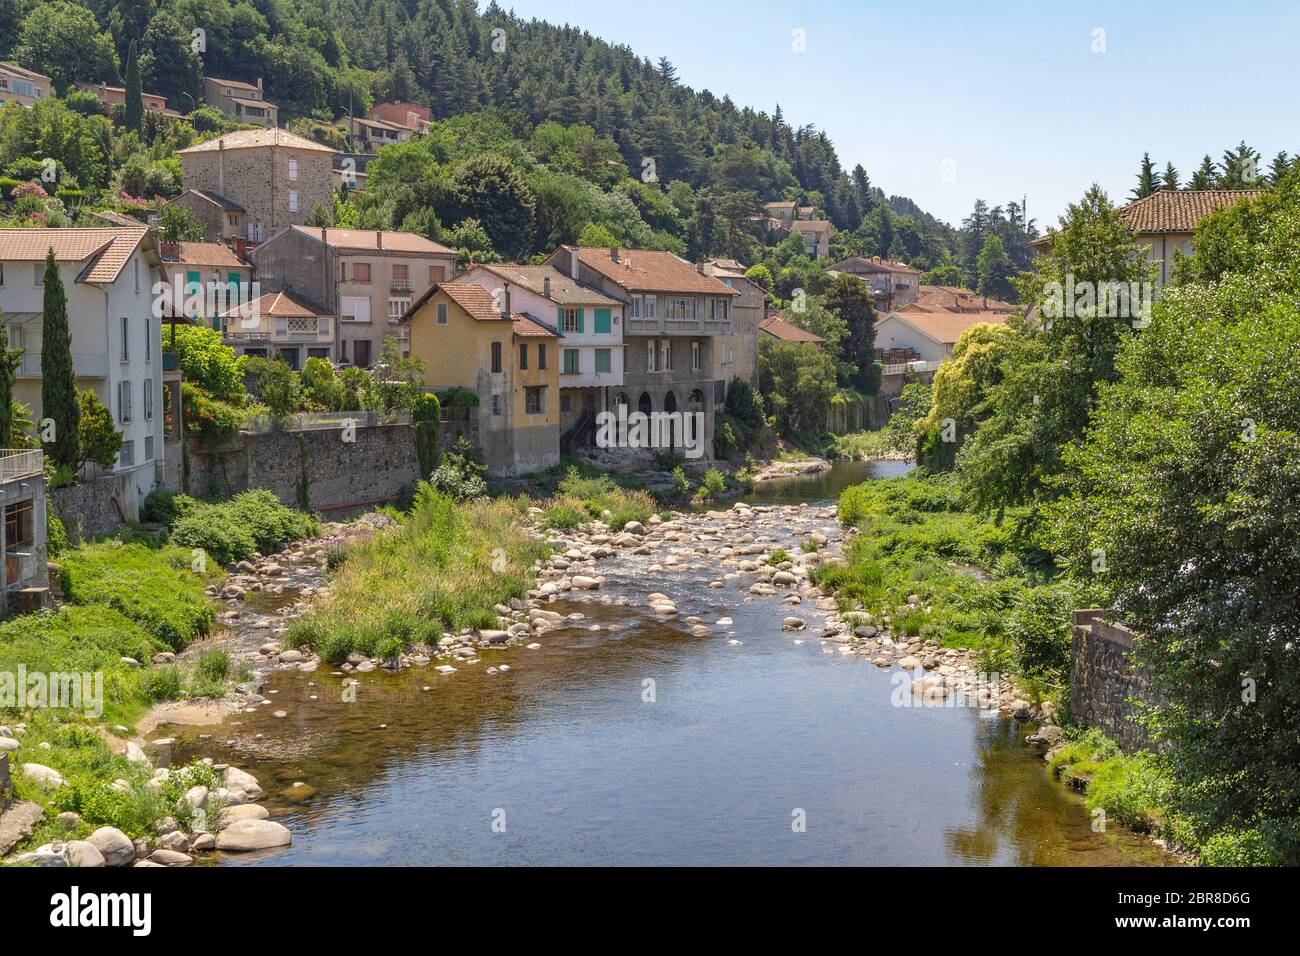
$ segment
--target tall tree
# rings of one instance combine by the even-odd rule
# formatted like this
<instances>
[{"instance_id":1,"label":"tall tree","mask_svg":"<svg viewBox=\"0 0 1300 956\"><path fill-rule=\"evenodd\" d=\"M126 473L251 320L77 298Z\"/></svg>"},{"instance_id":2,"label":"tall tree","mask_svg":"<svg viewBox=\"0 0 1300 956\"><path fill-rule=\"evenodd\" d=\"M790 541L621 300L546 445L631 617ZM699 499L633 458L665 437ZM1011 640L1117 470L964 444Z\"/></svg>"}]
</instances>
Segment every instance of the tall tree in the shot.
<instances>
[{"instance_id":1,"label":"tall tree","mask_svg":"<svg viewBox=\"0 0 1300 956\"><path fill-rule=\"evenodd\" d=\"M53 423L52 441L46 443L46 449L56 465L76 468L79 463L79 432L80 412L72 354L66 295L52 247L47 254L43 276L43 318L41 364L42 416ZM43 440L47 432L43 426L37 425Z\"/></svg>"},{"instance_id":2,"label":"tall tree","mask_svg":"<svg viewBox=\"0 0 1300 956\"><path fill-rule=\"evenodd\" d=\"M1283 150L1278 152L1270 164L1269 181L1272 184L1278 184L1286 174L1292 167L1296 161L1289 157L1287 151Z\"/></svg>"},{"instance_id":3,"label":"tall tree","mask_svg":"<svg viewBox=\"0 0 1300 956\"><path fill-rule=\"evenodd\" d=\"M139 70L136 42L133 38L128 45L125 79L125 113L124 122L127 129L139 132L142 126L144 113L143 98Z\"/></svg>"},{"instance_id":4,"label":"tall tree","mask_svg":"<svg viewBox=\"0 0 1300 956\"><path fill-rule=\"evenodd\" d=\"M7 327L0 323L0 448L13 448L13 386L21 359L22 349L9 349Z\"/></svg>"},{"instance_id":5,"label":"tall tree","mask_svg":"<svg viewBox=\"0 0 1300 956\"><path fill-rule=\"evenodd\" d=\"M978 278L977 291L982 295L1004 300L1014 296L1015 292L1011 282L1012 265L1001 239L997 234L990 234L986 238L977 260L977 272Z\"/></svg>"},{"instance_id":6,"label":"tall tree","mask_svg":"<svg viewBox=\"0 0 1300 956\"><path fill-rule=\"evenodd\" d=\"M1151 159L1148 153L1144 153L1138 177L1138 184L1131 195L1132 199L1137 200L1147 197L1160 188L1160 175L1155 169L1155 164Z\"/></svg>"},{"instance_id":7,"label":"tall tree","mask_svg":"<svg viewBox=\"0 0 1300 956\"><path fill-rule=\"evenodd\" d=\"M823 306L838 316L847 329L841 359L851 368L851 385L868 394L874 393L878 385L874 372L875 321L872 295L864 282L856 276L841 273L833 282L823 298Z\"/></svg>"},{"instance_id":8,"label":"tall tree","mask_svg":"<svg viewBox=\"0 0 1300 956\"><path fill-rule=\"evenodd\" d=\"M1218 188L1229 189L1243 189L1259 187L1261 178L1260 163L1260 154L1243 141L1236 148L1224 151L1219 167L1221 172Z\"/></svg>"},{"instance_id":9,"label":"tall tree","mask_svg":"<svg viewBox=\"0 0 1300 956\"><path fill-rule=\"evenodd\" d=\"M1218 179L1218 174L1214 162L1207 153L1190 181L1189 188L1195 190L1208 190L1216 187Z\"/></svg>"},{"instance_id":10,"label":"tall tree","mask_svg":"<svg viewBox=\"0 0 1300 956\"><path fill-rule=\"evenodd\" d=\"M1162 183L1162 187L1168 189L1180 189L1180 177L1178 172L1172 162L1168 162L1163 175Z\"/></svg>"}]
</instances>

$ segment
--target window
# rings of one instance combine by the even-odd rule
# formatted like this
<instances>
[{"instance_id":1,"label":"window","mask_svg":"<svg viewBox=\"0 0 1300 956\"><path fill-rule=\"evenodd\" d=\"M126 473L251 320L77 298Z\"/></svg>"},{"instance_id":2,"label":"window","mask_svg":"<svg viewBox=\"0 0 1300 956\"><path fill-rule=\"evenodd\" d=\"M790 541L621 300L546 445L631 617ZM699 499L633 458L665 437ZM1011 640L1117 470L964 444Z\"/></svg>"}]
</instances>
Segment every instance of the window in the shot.
<instances>
[{"instance_id":1,"label":"window","mask_svg":"<svg viewBox=\"0 0 1300 956\"><path fill-rule=\"evenodd\" d=\"M146 462L154 460L154 440L153 436L146 436L144 443L144 457Z\"/></svg>"},{"instance_id":2,"label":"window","mask_svg":"<svg viewBox=\"0 0 1300 956\"><path fill-rule=\"evenodd\" d=\"M502 350L502 342L491 342L491 373L498 374L503 371Z\"/></svg>"},{"instance_id":3,"label":"window","mask_svg":"<svg viewBox=\"0 0 1300 956\"><path fill-rule=\"evenodd\" d=\"M499 416L502 414L500 396L499 394L492 394L492 414L495 416Z\"/></svg>"},{"instance_id":4,"label":"window","mask_svg":"<svg viewBox=\"0 0 1300 956\"><path fill-rule=\"evenodd\" d=\"M547 346L543 343L538 343L538 366L539 370L546 370L547 366Z\"/></svg>"},{"instance_id":5,"label":"window","mask_svg":"<svg viewBox=\"0 0 1300 956\"><path fill-rule=\"evenodd\" d=\"M652 372L656 371L656 367L657 345L656 340L651 339L647 343L647 364L646 368L647 372Z\"/></svg>"},{"instance_id":6,"label":"window","mask_svg":"<svg viewBox=\"0 0 1300 956\"><path fill-rule=\"evenodd\" d=\"M611 332L611 309L595 309L594 332L598 334L606 334Z\"/></svg>"},{"instance_id":7,"label":"window","mask_svg":"<svg viewBox=\"0 0 1300 956\"><path fill-rule=\"evenodd\" d=\"M118 463L120 467L128 467L134 465L134 441L124 441L120 450Z\"/></svg>"},{"instance_id":8,"label":"window","mask_svg":"<svg viewBox=\"0 0 1300 956\"><path fill-rule=\"evenodd\" d=\"M330 352L329 348L323 348L309 347L307 351L309 358L318 358L326 360L330 359Z\"/></svg>"},{"instance_id":9,"label":"window","mask_svg":"<svg viewBox=\"0 0 1300 956\"><path fill-rule=\"evenodd\" d=\"M130 382L125 380L119 383L119 421L124 424L132 421L131 394L131 386Z\"/></svg>"},{"instance_id":10,"label":"window","mask_svg":"<svg viewBox=\"0 0 1300 956\"><path fill-rule=\"evenodd\" d=\"M150 319L146 316L145 321L146 328L145 345L145 360L147 364L152 361L152 324Z\"/></svg>"},{"instance_id":11,"label":"window","mask_svg":"<svg viewBox=\"0 0 1300 956\"><path fill-rule=\"evenodd\" d=\"M124 316L120 318L121 334L121 362L128 362L130 357L129 352L129 321L128 317Z\"/></svg>"},{"instance_id":12,"label":"window","mask_svg":"<svg viewBox=\"0 0 1300 956\"><path fill-rule=\"evenodd\" d=\"M598 373L607 373L611 371L611 349L595 349L595 371Z\"/></svg>"},{"instance_id":13,"label":"window","mask_svg":"<svg viewBox=\"0 0 1300 956\"><path fill-rule=\"evenodd\" d=\"M4 286L4 272L3 263L0 263L0 287Z\"/></svg>"},{"instance_id":14,"label":"window","mask_svg":"<svg viewBox=\"0 0 1300 956\"><path fill-rule=\"evenodd\" d=\"M29 499L6 506L4 511L5 525L5 540L7 550L12 550L33 544L33 501Z\"/></svg>"},{"instance_id":15,"label":"window","mask_svg":"<svg viewBox=\"0 0 1300 956\"><path fill-rule=\"evenodd\" d=\"M563 364L562 373L568 375L578 374L580 370L580 354L578 349L574 348L562 349Z\"/></svg>"},{"instance_id":16,"label":"window","mask_svg":"<svg viewBox=\"0 0 1300 956\"><path fill-rule=\"evenodd\" d=\"M670 319L685 320L694 320L696 316L696 306L697 300L689 297L676 296L668 298L666 318Z\"/></svg>"},{"instance_id":17,"label":"window","mask_svg":"<svg viewBox=\"0 0 1300 956\"><path fill-rule=\"evenodd\" d=\"M444 266L438 265L429 265L429 280L430 284L436 284L444 280L446 274Z\"/></svg>"},{"instance_id":18,"label":"window","mask_svg":"<svg viewBox=\"0 0 1300 956\"><path fill-rule=\"evenodd\" d=\"M519 348L519 368L522 370L528 370L528 351L527 344L520 343Z\"/></svg>"},{"instance_id":19,"label":"window","mask_svg":"<svg viewBox=\"0 0 1300 956\"><path fill-rule=\"evenodd\" d=\"M44 267L44 262L39 262L34 264L34 282L37 287L43 287Z\"/></svg>"},{"instance_id":20,"label":"window","mask_svg":"<svg viewBox=\"0 0 1300 956\"><path fill-rule=\"evenodd\" d=\"M341 302L341 309L340 318L345 321L364 323L370 322L370 299L366 297L342 297Z\"/></svg>"},{"instance_id":21,"label":"window","mask_svg":"<svg viewBox=\"0 0 1300 956\"><path fill-rule=\"evenodd\" d=\"M727 322L730 318L729 313L730 299L721 299L718 303L718 311L717 315L719 321Z\"/></svg>"},{"instance_id":22,"label":"window","mask_svg":"<svg viewBox=\"0 0 1300 956\"><path fill-rule=\"evenodd\" d=\"M403 298L390 298L388 301L388 317L390 321L397 321L409 310L412 300L408 297Z\"/></svg>"},{"instance_id":23,"label":"window","mask_svg":"<svg viewBox=\"0 0 1300 956\"><path fill-rule=\"evenodd\" d=\"M525 408L526 414L541 414L545 412L545 392L546 390L544 386L532 386L525 389Z\"/></svg>"},{"instance_id":24,"label":"window","mask_svg":"<svg viewBox=\"0 0 1300 956\"><path fill-rule=\"evenodd\" d=\"M578 309L566 309L562 309L562 331L568 333L580 333L583 331L582 324L582 310Z\"/></svg>"},{"instance_id":25,"label":"window","mask_svg":"<svg viewBox=\"0 0 1300 956\"><path fill-rule=\"evenodd\" d=\"M562 391L561 396L561 412L566 413L570 412L571 404L570 395L566 391Z\"/></svg>"},{"instance_id":26,"label":"window","mask_svg":"<svg viewBox=\"0 0 1300 956\"><path fill-rule=\"evenodd\" d=\"M394 264L392 268L392 281L391 285L393 290L411 290L408 271L408 266L404 264Z\"/></svg>"},{"instance_id":27,"label":"window","mask_svg":"<svg viewBox=\"0 0 1300 956\"><path fill-rule=\"evenodd\" d=\"M448 305L444 302L440 302L436 304L436 323L439 325L446 325L448 322Z\"/></svg>"},{"instance_id":28,"label":"window","mask_svg":"<svg viewBox=\"0 0 1300 956\"><path fill-rule=\"evenodd\" d=\"M369 283L371 280L371 267L370 263L364 262L357 262L352 265L353 275L352 281L358 283Z\"/></svg>"},{"instance_id":29,"label":"window","mask_svg":"<svg viewBox=\"0 0 1300 956\"><path fill-rule=\"evenodd\" d=\"M691 350L692 362L691 367L693 371L697 371L701 369L700 360L700 344L697 342L691 342Z\"/></svg>"},{"instance_id":30,"label":"window","mask_svg":"<svg viewBox=\"0 0 1300 956\"><path fill-rule=\"evenodd\" d=\"M299 207L298 204L298 194L296 190L289 190L289 208L291 212L297 212Z\"/></svg>"},{"instance_id":31,"label":"window","mask_svg":"<svg viewBox=\"0 0 1300 956\"><path fill-rule=\"evenodd\" d=\"M660 371L671 371L673 367L672 364L672 349L670 340L663 340L661 345L660 354Z\"/></svg>"},{"instance_id":32,"label":"window","mask_svg":"<svg viewBox=\"0 0 1300 956\"><path fill-rule=\"evenodd\" d=\"M288 160L288 177L290 181L296 181L298 178L298 161L295 157Z\"/></svg>"},{"instance_id":33,"label":"window","mask_svg":"<svg viewBox=\"0 0 1300 956\"><path fill-rule=\"evenodd\" d=\"M143 383L143 403L144 417L147 422L153 420L153 380L150 378L146 378Z\"/></svg>"}]
</instances>

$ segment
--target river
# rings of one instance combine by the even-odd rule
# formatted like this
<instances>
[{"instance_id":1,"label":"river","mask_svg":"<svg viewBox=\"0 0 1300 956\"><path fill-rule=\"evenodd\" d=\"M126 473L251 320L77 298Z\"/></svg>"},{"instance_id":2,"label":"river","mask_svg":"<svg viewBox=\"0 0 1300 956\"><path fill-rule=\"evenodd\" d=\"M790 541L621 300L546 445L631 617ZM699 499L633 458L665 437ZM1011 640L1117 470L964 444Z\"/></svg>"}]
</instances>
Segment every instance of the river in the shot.
<instances>
[{"instance_id":1,"label":"river","mask_svg":"<svg viewBox=\"0 0 1300 956\"><path fill-rule=\"evenodd\" d=\"M649 558L622 553L601 566L607 582L594 599L557 602L550 609L586 615L571 627L546 633L535 651L517 646L444 677L427 668L363 674L355 703L343 703L341 675L278 672L263 690L276 704L234 716L200 742L195 729L173 728L182 756L209 755L251 770L269 793L265 804L293 833L293 847L260 858L227 857L235 865L346 864L430 865L453 864L1132 865L1171 862L1160 850L1119 828L1095 834L1079 797L1048 777L1040 760L1018 741L1029 728L968 709L894 707L888 671L821 645L815 631L782 632L783 607L775 597L746 602L743 588L708 589L708 568L645 574ZM757 504L826 500L851 482L905 471L898 463L841 463L819 476L773 483L751 497ZM712 624L725 615L735 623L696 639L685 622L657 620L647 607L599 603L639 599L652 589L672 594L682 611ZM832 508L801 508L799 523L835 534ZM486 673L492 663L510 663L509 672Z\"/></svg>"}]
</instances>

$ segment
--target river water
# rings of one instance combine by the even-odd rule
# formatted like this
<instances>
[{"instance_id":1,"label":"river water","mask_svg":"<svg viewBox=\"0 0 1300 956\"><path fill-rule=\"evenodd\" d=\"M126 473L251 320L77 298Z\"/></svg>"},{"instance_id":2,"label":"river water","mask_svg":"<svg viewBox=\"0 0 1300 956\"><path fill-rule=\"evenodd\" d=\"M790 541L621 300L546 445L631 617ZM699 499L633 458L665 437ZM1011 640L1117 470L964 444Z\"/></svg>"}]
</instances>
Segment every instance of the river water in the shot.
<instances>
[{"instance_id":1,"label":"river water","mask_svg":"<svg viewBox=\"0 0 1300 956\"><path fill-rule=\"evenodd\" d=\"M208 755L246 767L262 782L273 817L293 830L293 847L255 859L233 856L222 862L239 865L644 864L1082 865L1161 864L1169 859L1139 837L1115 828L1095 834L1079 797L1048 777L1040 760L1018 741L1029 728L967 709L894 707L888 671L822 647L814 630L783 633L777 597L745 602L745 588L708 589L711 568L646 574L647 558L623 554L600 565L607 583L585 601L556 602L551 609L585 614L574 626L543 635L540 649L510 648L442 677L429 668L364 674L354 703L344 703L340 677L327 671L277 673L263 690L275 704L235 716L201 743L192 729L167 729L181 739L181 756ZM897 463L842 463L823 475L766 487L754 496L756 503L794 504L831 497L849 483L903 471ZM685 616L734 619L707 638L694 638L684 622L656 620L647 607L599 602L636 601L655 589L672 595ZM792 511L799 525L837 534L832 508L822 505ZM487 674L493 664L510 663L508 673Z\"/></svg>"}]
</instances>

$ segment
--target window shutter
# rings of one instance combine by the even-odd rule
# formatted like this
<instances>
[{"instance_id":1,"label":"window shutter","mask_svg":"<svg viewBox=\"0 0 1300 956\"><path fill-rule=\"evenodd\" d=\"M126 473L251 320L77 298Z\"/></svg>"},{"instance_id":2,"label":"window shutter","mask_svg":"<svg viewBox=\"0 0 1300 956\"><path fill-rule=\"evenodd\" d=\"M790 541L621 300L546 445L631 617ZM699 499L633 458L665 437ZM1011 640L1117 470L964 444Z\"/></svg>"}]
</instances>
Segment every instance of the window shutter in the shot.
<instances>
[{"instance_id":1,"label":"window shutter","mask_svg":"<svg viewBox=\"0 0 1300 956\"><path fill-rule=\"evenodd\" d=\"M564 329L564 311L563 307L557 306L557 330L563 333Z\"/></svg>"},{"instance_id":2,"label":"window shutter","mask_svg":"<svg viewBox=\"0 0 1300 956\"><path fill-rule=\"evenodd\" d=\"M611 333L611 309L603 308L605 309L596 309L594 313L594 333Z\"/></svg>"},{"instance_id":3,"label":"window shutter","mask_svg":"<svg viewBox=\"0 0 1300 956\"><path fill-rule=\"evenodd\" d=\"M584 317L585 309L578 309L578 331L581 335L585 331L584 326L585 319Z\"/></svg>"}]
</instances>

